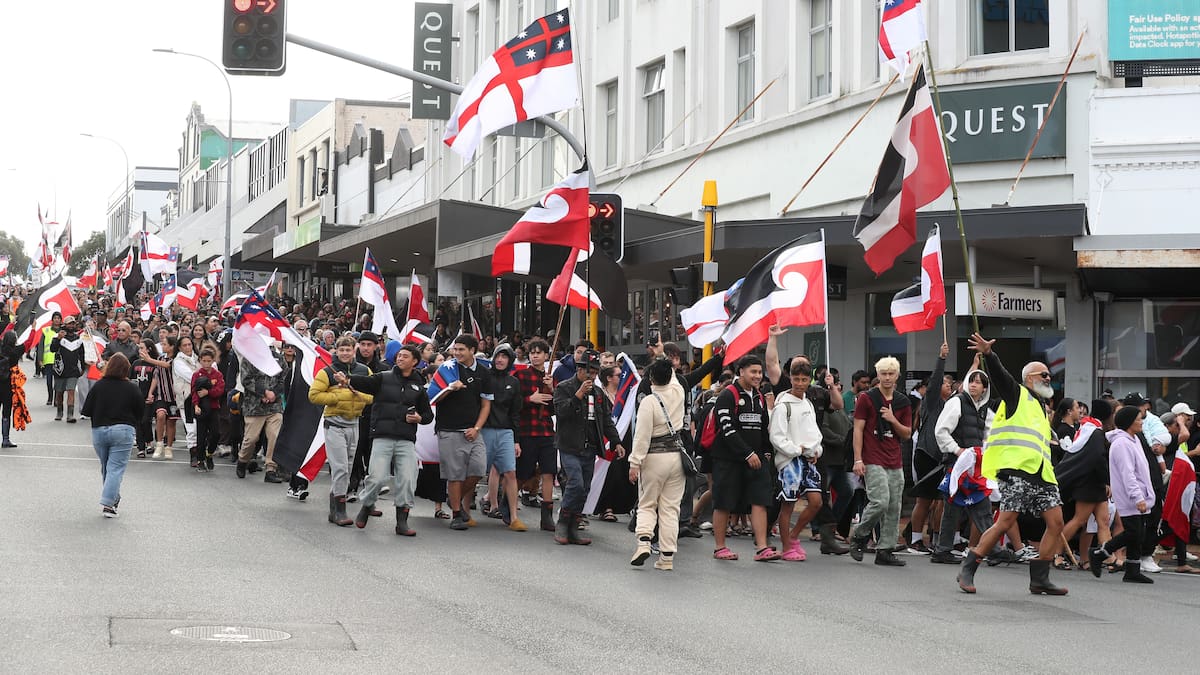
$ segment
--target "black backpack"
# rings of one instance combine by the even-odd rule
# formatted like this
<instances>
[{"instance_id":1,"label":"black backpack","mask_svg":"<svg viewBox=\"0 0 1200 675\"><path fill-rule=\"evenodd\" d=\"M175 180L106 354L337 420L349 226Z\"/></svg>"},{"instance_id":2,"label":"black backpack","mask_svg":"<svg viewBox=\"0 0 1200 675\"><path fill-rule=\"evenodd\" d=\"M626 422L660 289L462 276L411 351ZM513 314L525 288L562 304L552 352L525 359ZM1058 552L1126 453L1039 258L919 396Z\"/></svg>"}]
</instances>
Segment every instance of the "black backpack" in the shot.
<instances>
[{"instance_id":1,"label":"black backpack","mask_svg":"<svg viewBox=\"0 0 1200 675\"><path fill-rule=\"evenodd\" d=\"M890 428L890 423L886 422L882 416L882 410L884 406L884 399L882 394L877 387L872 387L867 392L877 416L875 430L876 436L880 441L885 438L884 431L885 427ZM911 407L911 401L906 395L897 390L894 394L892 401L891 407L894 413L900 410ZM896 435L897 441L901 440Z\"/></svg>"}]
</instances>

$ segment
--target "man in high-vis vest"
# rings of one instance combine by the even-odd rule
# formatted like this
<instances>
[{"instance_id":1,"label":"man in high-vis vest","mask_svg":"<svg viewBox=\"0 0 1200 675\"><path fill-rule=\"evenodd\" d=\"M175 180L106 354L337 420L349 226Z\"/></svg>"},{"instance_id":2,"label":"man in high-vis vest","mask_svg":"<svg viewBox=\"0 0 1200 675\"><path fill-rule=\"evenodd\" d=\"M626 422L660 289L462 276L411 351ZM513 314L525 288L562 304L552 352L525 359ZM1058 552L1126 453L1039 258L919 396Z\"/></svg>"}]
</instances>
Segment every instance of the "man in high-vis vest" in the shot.
<instances>
[{"instance_id":1,"label":"man in high-vis vest","mask_svg":"<svg viewBox=\"0 0 1200 675\"><path fill-rule=\"evenodd\" d=\"M1051 375L1046 365L1037 361L1028 363L1022 370L1020 383L1015 380L992 349L995 340L987 340L977 333L968 338L969 347L984 357L991 382L991 396L1001 401L985 443L981 473L997 482L1001 497L998 517L963 561L958 577L959 588L966 593L975 593L974 577L981 559L993 550L1000 537L1014 526L1020 513L1042 516L1045 523L1045 532L1041 541L1038 558L1030 561L1030 592L1034 594L1066 595L1068 589L1051 584L1049 574L1054 552L1060 548L1063 525L1062 503L1052 465L1049 446L1050 430L1044 403L1054 396L1049 382Z\"/></svg>"}]
</instances>

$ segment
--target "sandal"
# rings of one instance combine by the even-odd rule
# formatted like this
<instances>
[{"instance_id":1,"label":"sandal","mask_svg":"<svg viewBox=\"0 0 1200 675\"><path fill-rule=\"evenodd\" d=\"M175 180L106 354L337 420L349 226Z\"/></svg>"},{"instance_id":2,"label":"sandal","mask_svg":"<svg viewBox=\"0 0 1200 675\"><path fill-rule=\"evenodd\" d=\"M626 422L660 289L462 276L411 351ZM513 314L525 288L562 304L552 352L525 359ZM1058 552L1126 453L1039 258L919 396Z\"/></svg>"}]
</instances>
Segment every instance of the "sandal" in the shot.
<instances>
[{"instance_id":1,"label":"sandal","mask_svg":"<svg viewBox=\"0 0 1200 675\"><path fill-rule=\"evenodd\" d=\"M757 551L754 557L754 561L766 562L779 560L781 557L779 553L772 547L768 546Z\"/></svg>"},{"instance_id":2,"label":"sandal","mask_svg":"<svg viewBox=\"0 0 1200 675\"><path fill-rule=\"evenodd\" d=\"M1174 569L1169 571L1173 573L1184 574L1200 574L1200 569L1198 569L1189 565L1184 565L1186 566L1177 567Z\"/></svg>"},{"instance_id":3,"label":"sandal","mask_svg":"<svg viewBox=\"0 0 1200 675\"><path fill-rule=\"evenodd\" d=\"M1061 554L1056 554L1053 563L1054 568L1065 571L1072 569L1073 565Z\"/></svg>"},{"instance_id":4,"label":"sandal","mask_svg":"<svg viewBox=\"0 0 1200 675\"><path fill-rule=\"evenodd\" d=\"M715 550L713 556L715 560L735 561L739 559L738 555L726 547L722 547L722 548Z\"/></svg>"},{"instance_id":5,"label":"sandal","mask_svg":"<svg viewBox=\"0 0 1200 675\"><path fill-rule=\"evenodd\" d=\"M435 519L441 519L445 520L450 519L450 515L441 509L437 509L434 515Z\"/></svg>"},{"instance_id":6,"label":"sandal","mask_svg":"<svg viewBox=\"0 0 1200 675\"><path fill-rule=\"evenodd\" d=\"M605 522L619 522L617 517L610 508L604 512L600 519Z\"/></svg>"},{"instance_id":7,"label":"sandal","mask_svg":"<svg viewBox=\"0 0 1200 675\"><path fill-rule=\"evenodd\" d=\"M139 450L136 455L137 458L142 459L146 458L146 452L143 450Z\"/></svg>"}]
</instances>

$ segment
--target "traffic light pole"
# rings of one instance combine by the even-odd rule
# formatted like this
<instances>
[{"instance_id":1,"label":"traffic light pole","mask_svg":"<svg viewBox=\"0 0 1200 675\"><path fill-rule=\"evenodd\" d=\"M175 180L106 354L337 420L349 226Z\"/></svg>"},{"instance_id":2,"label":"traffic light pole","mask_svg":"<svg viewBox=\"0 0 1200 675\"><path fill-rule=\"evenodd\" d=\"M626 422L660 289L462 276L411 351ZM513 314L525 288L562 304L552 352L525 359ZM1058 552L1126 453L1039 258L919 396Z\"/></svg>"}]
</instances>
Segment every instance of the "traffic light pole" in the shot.
<instances>
[{"instance_id":1,"label":"traffic light pole","mask_svg":"<svg viewBox=\"0 0 1200 675\"><path fill-rule=\"evenodd\" d=\"M461 94L464 88L460 85L405 68L391 64L293 34L287 32L286 37L287 42L402 77L455 94ZM584 146L561 122L544 115L537 120L563 137L582 162L585 157Z\"/></svg>"},{"instance_id":2,"label":"traffic light pole","mask_svg":"<svg viewBox=\"0 0 1200 675\"><path fill-rule=\"evenodd\" d=\"M716 181L706 180L704 184L702 196L702 206L704 213L704 263L712 263L715 234L715 215L718 202ZM703 295L706 297L714 293L714 283L710 281L702 281ZM712 344L704 346L703 353L703 361L707 362L713 355ZM711 386L711 375L702 380L702 387L706 389Z\"/></svg>"}]
</instances>

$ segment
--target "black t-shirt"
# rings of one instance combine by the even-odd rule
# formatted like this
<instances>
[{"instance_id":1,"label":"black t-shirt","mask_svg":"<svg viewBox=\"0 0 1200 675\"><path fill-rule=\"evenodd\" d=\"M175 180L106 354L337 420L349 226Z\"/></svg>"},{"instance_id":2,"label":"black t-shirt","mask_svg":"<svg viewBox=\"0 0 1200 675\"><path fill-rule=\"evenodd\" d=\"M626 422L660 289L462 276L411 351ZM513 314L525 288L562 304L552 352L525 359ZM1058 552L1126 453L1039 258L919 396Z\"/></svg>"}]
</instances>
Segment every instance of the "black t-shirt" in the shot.
<instances>
[{"instance_id":1,"label":"black t-shirt","mask_svg":"<svg viewBox=\"0 0 1200 675\"><path fill-rule=\"evenodd\" d=\"M152 383L157 366L139 358L132 363L132 367L130 379L136 383L140 389L143 400L149 395L151 383Z\"/></svg>"},{"instance_id":2,"label":"black t-shirt","mask_svg":"<svg viewBox=\"0 0 1200 675\"><path fill-rule=\"evenodd\" d=\"M465 430L475 426L478 420L483 400L492 400L494 391L490 370L476 360L473 368L468 368L458 363L459 379L466 386L462 389L445 394L438 402L435 427L437 431Z\"/></svg>"}]
</instances>

